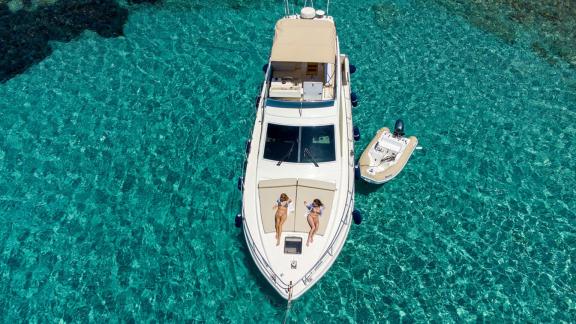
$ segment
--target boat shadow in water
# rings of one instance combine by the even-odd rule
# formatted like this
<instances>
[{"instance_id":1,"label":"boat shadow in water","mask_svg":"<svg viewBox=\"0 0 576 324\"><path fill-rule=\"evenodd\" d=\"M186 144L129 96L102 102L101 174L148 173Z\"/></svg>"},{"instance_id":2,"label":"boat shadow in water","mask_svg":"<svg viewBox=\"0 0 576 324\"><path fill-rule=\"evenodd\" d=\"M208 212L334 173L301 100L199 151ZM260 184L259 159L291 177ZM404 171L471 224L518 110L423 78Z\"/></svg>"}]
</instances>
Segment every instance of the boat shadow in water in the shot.
<instances>
[{"instance_id":1,"label":"boat shadow in water","mask_svg":"<svg viewBox=\"0 0 576 324\"><path fill-rule=\"evenodd\" d=\"M356 179L355 182L355 193L358 194L364 195L368 195L377 191L382 188L385 184L375 184L367 183L367 182L360 179Z\"/></svg>"},{"instance_id":2,"label":"boat shadow in water","mask_svg":"<svg viewBox=\"0 0 576 324\"><path fill-rule=\"evenodd\" d=\"M246 281L256 282L260 289L265 295L268 300L269 300L270 304L280 309L285 310L286 304L286 300L282 298L270 284L263 275L250 256L251 256L250 252L243 234L241 230L237 236L238 241L242 242L242 255L243 253L242 261L246 267L247 271L247 276Z\"/></svg>"},{"instance_id":3,"label":"boat shadow in water","mask_svg":"<svg viewBox=\"0 0 576 324\"><path fill-rule=\"evenodd\" d=\"M121 6L114 0L68 0L59 1L54 4L41 6L35 10L22 9L12 13L7 4L0 5L0 54L0 83L4 83L10 79L24 72L30 67L41 61L53 52L49 41L69 42L77 37L85 30L91 30L103 37L117 37L123 35L123 27L127 21L129 10ZM132 0L128 3L153 3L158 2L153 0Z\"/></svg>"}]
</instances>

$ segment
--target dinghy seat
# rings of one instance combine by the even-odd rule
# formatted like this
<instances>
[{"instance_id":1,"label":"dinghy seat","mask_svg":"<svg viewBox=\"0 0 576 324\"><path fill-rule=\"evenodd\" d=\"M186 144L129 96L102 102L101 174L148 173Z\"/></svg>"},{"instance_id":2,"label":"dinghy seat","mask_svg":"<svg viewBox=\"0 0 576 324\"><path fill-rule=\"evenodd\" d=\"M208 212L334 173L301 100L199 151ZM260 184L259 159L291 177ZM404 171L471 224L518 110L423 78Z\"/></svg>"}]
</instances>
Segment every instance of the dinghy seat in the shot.
<instances>
[{"instance_id":1,"label":"dinghy seat","mask_svg":"<svg viewBox=\"0 0 576 324\"><path fill-rule=\"evenodd\" d=\"M392 139L387 136L385 136L389 134L384 134L376 144L376 146L380 147L384 150L386 150L390 153L398 154L402 149L402 144L398 143L398 141Z\"/></svg>"},{"instance_id":2,"label":"dinghy seat","mask_svg":"<svg viewBox=\"0 0 576 324\"><path fill-rule=\"evenodd\" d=\"M370 166L377 166L384 162L390 162L395 160L397 156L402 150L402 145L396 141L389 138L390 133L384 133L374 145L374 151L370 152L371 160Z\"/></svg>"}]
</instances>

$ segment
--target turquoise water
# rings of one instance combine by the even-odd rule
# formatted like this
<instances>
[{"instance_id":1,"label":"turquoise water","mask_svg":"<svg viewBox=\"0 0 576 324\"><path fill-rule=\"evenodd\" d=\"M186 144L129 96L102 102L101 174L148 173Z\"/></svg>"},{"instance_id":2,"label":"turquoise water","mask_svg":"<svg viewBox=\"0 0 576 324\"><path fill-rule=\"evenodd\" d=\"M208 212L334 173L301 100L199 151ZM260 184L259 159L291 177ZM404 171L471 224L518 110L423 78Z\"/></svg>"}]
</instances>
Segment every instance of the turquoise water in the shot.
<instances>
[{"instance_id":1,"label":"turquoise water","mask_svg":"<svg viewBox=\"0 0 576 324\"><path fill-rule=\"evenodd\" d=\"M282 322L287 306L259 275L244 244L243 233L234 227L233 218L241 207L235 179L241 174L244 146L254 120L253 101L262 78L261 69L269 53L275 20L283 13L280 2L193 3L172 0L157 6L133 6L122 38L104 38L88 31L69 43L52 43L53 54L0 86L0 313L4 321L99 322L137 321ZM290 322L503 322L576 322L576 161L576 70L561 62L553 66L520 43L510 44L436 4L413 1L331 3L331 12L336 18L342 47L359 70L353 77L353 88L362 98L353 118L364 135L356 147L358 156L377 129L403 117L409 134L417 135L421 145L400 177L383 187L357 184L356 204L365 217L362 225L353 227L338 261L316 286L293 304L289 314Z\"/></svg>"}]
</instances>

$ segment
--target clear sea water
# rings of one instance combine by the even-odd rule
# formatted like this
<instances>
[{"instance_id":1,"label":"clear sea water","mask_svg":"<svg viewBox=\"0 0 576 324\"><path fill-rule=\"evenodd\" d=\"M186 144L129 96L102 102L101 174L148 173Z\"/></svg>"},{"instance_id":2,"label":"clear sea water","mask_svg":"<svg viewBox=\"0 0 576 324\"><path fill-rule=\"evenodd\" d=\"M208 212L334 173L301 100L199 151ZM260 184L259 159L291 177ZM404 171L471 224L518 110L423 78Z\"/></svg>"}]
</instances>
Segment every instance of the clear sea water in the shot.
<instances>
[{"instance_id":1,"label":"clear sea water","mask_svg":"<svg viewBox=\"0 0 576 324\"><path fill-rule=\"evenodd\" d=\"M0 86L0 314L3 322L185 322L281 322L286 315L286 304L258 273L245 246L242 232L233 226L233 218L241 207L235 179L241 174L244 146L253 125L253 106L272 41L274 21L283 14L281 1L188 2L172 0L157 6L133 6L122 38L103 38L89 31L69 43L53 43L53 54ZM432 1L333 1L330 11L336 18L342 50L358 68L352 86L362 99L353 116L363 135L356 148L358 156L377 129L403 117L408 133L417 135L421 146L399 178L379 188L357 183L356 205L363 211L364 223L353 228L339 259L319 283L291 306L288 322L576 322L576 70L562 62L552 65L520 42L511 44Z\"/></svg>"}]
</instances>

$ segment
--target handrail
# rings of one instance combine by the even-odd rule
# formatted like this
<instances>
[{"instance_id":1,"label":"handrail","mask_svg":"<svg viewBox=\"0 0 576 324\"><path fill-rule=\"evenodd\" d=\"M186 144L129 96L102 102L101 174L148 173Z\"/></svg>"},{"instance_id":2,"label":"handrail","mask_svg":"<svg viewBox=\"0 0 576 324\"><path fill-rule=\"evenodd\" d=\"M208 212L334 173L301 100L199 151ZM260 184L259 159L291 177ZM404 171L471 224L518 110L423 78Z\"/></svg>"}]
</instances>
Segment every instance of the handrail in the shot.
<instances>
[{"instance_id":1,"label":"handrail","mask_svg":"<svg viewBox=\"0 0 576 324\"><path fill-rule=\"evenodd\" d=\"M264 269L268 274L273 281L278 282L273 278L279 279L282 284L287 288L289 286L281 280L275 273L270 265L266 261L266 260L257 248L249 229L247 226L243 226L244 230L248 232L248 235L245 235L250 250L256 252L252 254L259 259L258 261L265 267ZM266 97L266 92L270 71L270 64L266 74L265 80L260 93L260 100L259 105L256 110L256 119L258 116L259 111L264 109L267 96ZM262 132L264 113L262 112L260 124L260 133ZM246 212L243 205L242 210L242 214L245 219ZM256 156L259 156L260 150L259 146L257 150ZM245 153L245 159L248 159L249 154ZM243 172L243 176L246 177L246 168ZM250 137L252 139L253 132ZM258 161L256 158L256 164Z\"/></svg>"},{"instance_id":2,"label":"handrail","mask_svg":"<svg viewBox=\"0 0 576 324\"><path fill-rule=\"evenodd\" d=\"M340 220L340 225L337 229L336 234L333 239L324 253L312 268L304 275L304 279L310 277L314 272L318 270L319 266L325 261L327 253L332 256L329 252L333 247L339 237L342 233L343 225L349 225L346 221L346 215L349 215L350 211L353 201L354 190L348 190L346 200L345 206L345 210ZM351 107L348 108L346 122L348 126L348 130L352 129ZM350 131L346 131L346 136L349 143L349 147L353 147L353 141L350 137ZM347 153L348 165L353 167L354 163L353 157L351 164L350 154ZM350 179L350 170L349 175L348 179ZM345 55L343 59L347 59Z\"/></svg>"},{"instance_id":3,"label":"handrail","mask_svg":"<svg viewBox=\"0 0 576 324\"><path fill-rule=\"evenodd\" d=\"M277 278L283 285L284 286L280 288L286 289L289 287L288 286L285 282L284 283L280 277L275 275L275 273L272 268L262 255L259 250L258 250L250 232L250 231L246 225L244 228L246 231L247 229L248 235L245 235L249 244L248 245L251 250L257 252L253 254L257 257L259 262L265 267L264 271L265 270L271 279L276 283L278 283Z\"/></svg>"}]
</instances>

